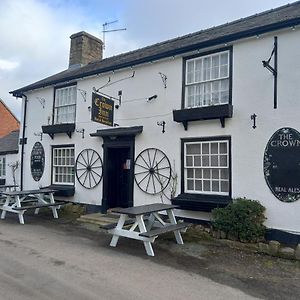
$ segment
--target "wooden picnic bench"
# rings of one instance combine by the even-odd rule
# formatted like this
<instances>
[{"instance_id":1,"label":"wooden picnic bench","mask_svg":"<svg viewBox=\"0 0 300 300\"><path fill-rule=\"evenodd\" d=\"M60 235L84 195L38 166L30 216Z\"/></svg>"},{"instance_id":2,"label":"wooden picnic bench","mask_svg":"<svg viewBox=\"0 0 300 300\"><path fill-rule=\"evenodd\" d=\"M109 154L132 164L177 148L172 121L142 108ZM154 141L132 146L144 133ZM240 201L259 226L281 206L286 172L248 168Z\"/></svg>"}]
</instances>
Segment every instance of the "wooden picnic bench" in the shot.
<instances>
[{"instance_id":1,"label":"wooden picnic bench","mask_svg":"<svg viewBox=\"0 0 300 300\"><path fill-rule=\"evenodd\" d=\"M4 202L0 209L2 209L1 218L5 220L6 212L9 212L18 214L20 224L24 224L24 218L23 216L24 212L30 209L35 209L35 214L39 213L40 208L44 208L49 207L52 211L54 218L58 218L57 210L63 205L67 203L66 201L55 201L53 194L57 190L49 189L40 189L36 190L14 191L5 191L1 193L5 198Z\"/></svg>"},{"instance_id":2,"label":"wooden picnic bench","mask_svg":"<svg viewBox=\"0 0 300 300\"><path fill-rule=\"evenodd\" d=\"M178 244L183 244L181 233L181 231L185 231L190 224L186 223L177 223L174 212L174 209L179 206L160 203L153 203L155 204L144 205L133 207L112 209L112 212L121 214L117 224L113 224L114 227L108 231L113 235L110 246L116 247L119 237L125 237L143 241L146 251L149 256L154 256L154 253L151 242L152 244L158 236L158 235L169 232L174 232L175 237ZM167 223L159 213L164 211L166 211L169 221ZM127 217L135 219L130 224L126 224L126 219ZM124 228L126 225L132 224L131 228ZM146 216L148 220L145 220Z\"/></svg>"}]
</instances>

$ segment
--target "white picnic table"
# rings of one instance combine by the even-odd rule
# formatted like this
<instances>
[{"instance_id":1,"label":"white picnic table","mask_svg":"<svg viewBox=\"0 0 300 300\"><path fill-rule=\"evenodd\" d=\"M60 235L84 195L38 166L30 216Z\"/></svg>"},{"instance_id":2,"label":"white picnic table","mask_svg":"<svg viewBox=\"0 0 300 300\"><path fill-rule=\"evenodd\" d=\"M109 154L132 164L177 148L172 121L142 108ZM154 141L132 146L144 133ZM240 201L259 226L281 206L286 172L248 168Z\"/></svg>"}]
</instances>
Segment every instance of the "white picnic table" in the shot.
<instances>
[{"instance_id":1,"label":"white picnic table","mask_svg":"<svg viewBox=\"0 0 300 300\"><path fill-rule=\"evenodd\" d=\"M174 232L177 244L183 244L183 240L180 231L185 231L190 224L184 223L177 223L174 212L174 209L179 206L160 203L152 203L154 204L144 205L126 208L116 208L111 210L112 212L121 214L115 228L108 230L113 236L109 246L116 247L120 236L133 239L143 241L147 255L154 256L154 253L151 242L152 244L158 236L160 234L168 232ZM169 221L169 222L164 221L162 216L159 213L163 212L166 211ZM128 226L126 220L128 217L133 219L132 226Z\"/></svg>"},{"instance_id":2,"label":"white picnic table","mask_svg":"<svg viewBox=\"0 0 300 300\"><path fill-rule=\"evenodd\" d=\"M58 210L61 205L66 203L63 201L55 201L53 194L57 191L53 189L39 189L35 190L11 191L6 191L0 192L5 199L3 204L0 208L2 211L1 215L1 219L5 219L7 212L18 214L20 224L24 224L24 220L23 213L29 209L34 209L36 214L38 214L40 209L44 207L49 207L52 211L54 218L58 218L57 208Z\"/></svg>"}]
</instances>

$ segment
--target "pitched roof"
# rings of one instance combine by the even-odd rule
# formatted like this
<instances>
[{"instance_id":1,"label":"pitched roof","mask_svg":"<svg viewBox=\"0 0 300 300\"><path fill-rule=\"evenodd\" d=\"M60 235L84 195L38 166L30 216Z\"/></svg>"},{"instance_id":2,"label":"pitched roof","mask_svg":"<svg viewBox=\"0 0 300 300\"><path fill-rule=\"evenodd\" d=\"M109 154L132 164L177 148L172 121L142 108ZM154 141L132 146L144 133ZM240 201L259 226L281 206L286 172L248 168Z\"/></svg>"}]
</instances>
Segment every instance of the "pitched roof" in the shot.
<instances>
[{"instance_id":1,"label":"pitched roof","mask_svg":"<svg viewBox=\"0 0 300 300\"><path fill-rule=\"evenodd\" d=\"M11 132L5 136L1 138L0 139L0 155L3 154L18 153L18 146L19 134L19 130L16 130Z\"/></svg>"},{"instance_id":2,"label":"pitched roof","mask_svg":"<svg viewBox=\"0 0 300 300\"><path fill-rule=\"evenodd\" d=\"M6 109L7 113L8 111L9 113L17 122L17 123L21 123L20 122L18 119L8 107L2 99L0 97L0 105L4 105L2 106Z\"/></svg>"},{"instance_id":3,"label":"pitched roof","mask_svg":"<svg viewBox=\"0 0 300 300\"><path fill-rule=\"evenodd\" d=\"M286 5L228 23L179 37L136 50L90 63L80 68L73 69L69 69L19 89L9 92L16 96L20 97L23 92L59 83L89 76L136 65L147 62L199 49L233 41L244 38L300 24L300 0L291 4Z\"/></svg>"}]
</instances>

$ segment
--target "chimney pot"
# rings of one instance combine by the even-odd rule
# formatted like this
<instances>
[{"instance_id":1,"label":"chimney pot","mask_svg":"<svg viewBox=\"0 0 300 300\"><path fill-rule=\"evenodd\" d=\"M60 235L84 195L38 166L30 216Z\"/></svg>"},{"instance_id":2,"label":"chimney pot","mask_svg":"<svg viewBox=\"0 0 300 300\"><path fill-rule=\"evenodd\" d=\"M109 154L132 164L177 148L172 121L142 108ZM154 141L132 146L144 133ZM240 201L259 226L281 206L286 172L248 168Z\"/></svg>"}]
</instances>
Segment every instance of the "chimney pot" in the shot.
<instances>
[{"instance_id":1,"label":"chimney pot","mask_svg":"<svg viewBox=\"0 0 300 300\"><path fill-rule=\"evenodd\" d=\"M103 56L103 42L98 38L84 31L81 31L70 36L71 42L70 49L69 64L69 68L78 66L82 66L94 61L101 60Z\"/></svg>"}]
</instances>

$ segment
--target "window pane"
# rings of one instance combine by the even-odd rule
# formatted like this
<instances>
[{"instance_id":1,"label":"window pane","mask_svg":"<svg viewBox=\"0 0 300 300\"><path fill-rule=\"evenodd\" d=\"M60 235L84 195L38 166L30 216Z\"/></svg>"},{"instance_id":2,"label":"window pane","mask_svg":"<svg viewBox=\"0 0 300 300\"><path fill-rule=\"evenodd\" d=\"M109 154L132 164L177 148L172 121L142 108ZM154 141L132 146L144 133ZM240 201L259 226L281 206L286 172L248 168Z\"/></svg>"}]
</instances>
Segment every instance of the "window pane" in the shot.
<instances>
[{"instance_id":1,"label":"window pane","mask_svg":"<svg viewBox=\"0 0 300 300\"><path fill-rule=\"evenodd\" d=\"M202 178L202 169L197 169L199 168L195 169L195 178Z\"/></svg>"},{"instance_id":2,"label":"window pane","mask_svg":"<svg viewBox=\"0 0 300 300\"><path fill-rule=\"evenodd\" d=\"M212 169L212 179L219 179L219 169Z\"/></svg>"},{"instance_id":3,"label":"window pane","mask_svg":"<svg viewBox=\"0 0 300 300\"><path fill-rule=\"evenodd\" d=\"M220 155L220 166L227 166L227 156L225 155Z\"/></svg>"},{"instance_id":4,"label":"window pane","mask_svg":"<svg viewBox=\"0 0 300 300\"><path fill-rule=\"evenodd\" d=\"M222 154L226 154L227 152L227 143L226 142L222 142L218 145L220 145L220 153Z\"/></svg>"},{"instance_id":5,"label":"window pane","mask_svg":"<svg viewBox=\"0 0 300 300\"><path fill-rule=\"evenodd\" d=\"M187 169L187 178L194 178L194 169Z\"/></svg>"},{"instance_id":6,"label":"window pane","mask_svg":"<svg viewBox=\"0 0 300 300\"><path fill-rule=\"evenodd\" d=\"M202 166L209 166L209 156L207 155L203 155L202 158Z\"/></svg>"},{"instance_id":7,"label":"window pane","mask_svg":"<svg viewBox=\"0 0 300 300\"><path fill-rule=\"evenodd\" d=\"M186 166L193 166L193 157L191 156L187 156L186 159Z\"/></svg>"},{"instance_id":8,"label":"window pane","mask_svg":"<svg viewBox=\"0 0 300 300\"><path fill-rule=\"evenodd\" d=\"M201 156L194 156L194 166L201 166Z\"/></svg>"},{"instance_id":9,"label":"window pane","mask_svg":"<svg viewBox=\"0 0 300 300\"><path fill-rule=\"evenodd\" d=\"M200 144L190 144L186 145L186 153L189 154L200 154L201 152L200 148Z\"/></svg>"},{"instance_id":10,"label":"window pane","mask_svg":"<svg viewBox=\"0 0 300 300\"><path fill-rule=\"evenodd\" d=\"M229 185L228 181L221 181L221 192L229 192Z\"/></svg>"},{"instance_id":11,"label":"window pane","mask_svg":"<svg viewBox=\"0 0 300 300\"><path fill-rule=\"evenodd\" d=\"M198 59L200 60L196 60L195 63L195 82L199 82L202 81L202 59Z\"/></svg>"},{"instance_id":12,"label":"window pane","mask_svg":"<svg viewBox=\"0 0 300 300\"><path fill-rule=\"evenodd\" d=\"M200 180L196 180L195 183L195 190L198 191L202 191L202 181Z\"/></svg>"},{"instance_id":13,"label":"window pane","mask_svg":"<svg viewBox=\"0 0 300 300\"><path fill-rule=\"evenodd\" d=\"M219 181L212 181L212 191L217 192L219 192Z\"/></svg>"},{"instance_id":14,"label":"window pane","mask_svg":"<svg viewBox=\"0 0 300 300\"><path fill-rule=\"evenodd\" d=\"M211 181L205 180L203 180L203 191L211 191L210 182Z\"/></svg>"},{"instance_id":15,"label":"window pane","mask_svg":"<svg viewBox=\"0 0 300 300\"><path fill-rule=\"evenodd\" d=\"M221 179L229 179L228 170L229 169L221 169Z\"/></svg>"},{"instance_id":16,"label":"window pane","mask_svg":"<svg viewBox=\"0 0 300 300\"><path fill-rule=\"evenodd\" d=\"M218 159L218 155L214 155L212 156L211 157L211 166L218 166L219 164L217 163L219 163Z\"/></svg>"},{"instance_id":17,"label":"window pane","mask_svg":"<svg viewBox=\"0 0 300 300\"><path fill-rule=\"evenodd\" d=\"M210 179L211 178L210 173L210 169L203 169L203 178L206 179Z\"/></svg>"},{"instance_id":18,"label":"window pane","mask_svg":"<svg viewBox=\"0 0 300 300\"><path fill-rule=\"evenodd\" d=\"M209 152L209 143L202 143L202 153L204 154L208 154Z\"/></svg>"},{"instance_id":19,"label":"window pane","mask_svg":"<svg viewBox=\"0 0 300 300\"><path fill-rule=\"evenodd\" d=\"M192 180L187 180L187 189L190 190L194 190L194 181Z\"/></svg>"}]
</instances>

